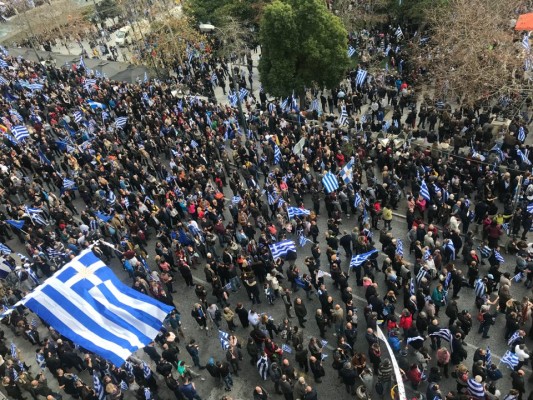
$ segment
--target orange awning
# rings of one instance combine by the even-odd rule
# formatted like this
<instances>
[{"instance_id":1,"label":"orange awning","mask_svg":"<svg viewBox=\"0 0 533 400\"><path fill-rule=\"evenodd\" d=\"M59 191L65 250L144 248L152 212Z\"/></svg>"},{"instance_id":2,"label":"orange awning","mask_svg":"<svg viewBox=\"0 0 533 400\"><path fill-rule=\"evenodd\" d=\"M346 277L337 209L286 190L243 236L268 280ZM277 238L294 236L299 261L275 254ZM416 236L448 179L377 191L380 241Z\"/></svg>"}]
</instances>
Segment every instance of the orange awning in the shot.
<instances>
[{"instance_id":1,"label":"orange awning","mask_svg":"<svg viewBox=\"0 0 533 400\"><path fill-rule=\"evenodd\" d=\"M528 14L524 14L520 15L517 21L515 28L515 30L520 31L529 31L533 30L533 13L526 13Z\"/></svg>"}]
</instances>

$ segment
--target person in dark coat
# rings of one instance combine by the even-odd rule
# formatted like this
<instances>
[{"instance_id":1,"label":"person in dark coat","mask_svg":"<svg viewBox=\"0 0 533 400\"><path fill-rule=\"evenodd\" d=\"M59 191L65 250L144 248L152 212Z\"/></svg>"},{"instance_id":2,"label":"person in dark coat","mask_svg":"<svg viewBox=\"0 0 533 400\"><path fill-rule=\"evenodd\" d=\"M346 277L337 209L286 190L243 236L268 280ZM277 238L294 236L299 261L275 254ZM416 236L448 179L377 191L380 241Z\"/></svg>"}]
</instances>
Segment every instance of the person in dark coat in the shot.
<instances>
[{"instance_id":1,"label":"person in dark coat","mask_svg":"<svg viewBox=\"0 0 533 400\"><path fill-rule=\"evenodd\" d=\"M357 372L352 366L350 362L345 362L343 367L340 371L340 375L343 382L345 384L346 390L349 394L354 395L355 393L355 386L357 381L358 375L357 377Z\"/></svg>"},{"instance_id":2,"label":"person in dark coat","mask_svg":"<svg viewBox=\"0 0 533 400\"><path fill-rule=\"evenodd\" d=\"M298 319L300 327L305 328L304 324L307 320L305 318L307 314L307 310L305 304L303 303L301 298L296 298L294 302L294 312L296 316Z\"/></svg>"},{"instance_id":3,"label":"person in dark coat","mask_svg":"<svg viewBox=\"0 0 533 400\"><path fill-rule=\"evenodd\" d=\"M27 398L23 397L22 392L20 388L16 383L17 382L12 381L10 377L4 377L2 383L3 386L8 396L8 398L12 399L21 400L27 400L25 399Z\"/></svg>"},{"instance_id":4,"label":"person in dark coat","mask_svg":"<svg viewBox=\"0 0 533 400\"><path fill-rule=\"evenodd\" d=\"M466 350L463 345L462 338L460 333L456 333L452 341L452 345L451 360L453 365L457 365L467 358L468 355Z\"/></svg>"},{"instance_id":5,"label":"person in dark coat","mask_svg":"<svg viewBox=\"0 0 533 400\"><path fill-rule=\"evenodd\" d=\"M235 309L235 313L236 313L243 328L248 328L249 326L248 314L248 310L245 309L242 303L237 303L237 307Z\"/></svg>"}]
</instances>

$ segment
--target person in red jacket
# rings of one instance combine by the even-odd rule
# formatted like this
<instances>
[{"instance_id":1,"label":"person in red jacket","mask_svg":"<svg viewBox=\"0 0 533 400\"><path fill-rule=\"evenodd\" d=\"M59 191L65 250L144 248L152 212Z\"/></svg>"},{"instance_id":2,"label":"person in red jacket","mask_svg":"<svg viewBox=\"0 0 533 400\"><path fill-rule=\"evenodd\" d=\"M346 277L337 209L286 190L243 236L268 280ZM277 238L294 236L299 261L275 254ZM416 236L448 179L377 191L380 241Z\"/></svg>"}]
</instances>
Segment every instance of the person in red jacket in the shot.
<instances>
[{"instance_id":1,"label":"person in red jacket","mask_svg":"<svg viewBox=\"0 0 533 400\"><path fill-rule=\"evenodd\" d=\"M413 389L417 390L418 387L422 379L422 372L419 368L417 364L415 363L414 365L413 363L407 372L406 375L408 379L411 383Z\"/></svg>"},{"instance_id":2,"label":"person in red jacket","mask_svg":"<svg viewBox=\"0 0 533 400\"><path fill-rule=\"evenodd\" d=\"M406 309L405 308L402 312L400 319L399 327L403 329L404 335L405 337L407 333L407 331L411 328L413 321L412 314Z\"/></svg>"}]
</instances>

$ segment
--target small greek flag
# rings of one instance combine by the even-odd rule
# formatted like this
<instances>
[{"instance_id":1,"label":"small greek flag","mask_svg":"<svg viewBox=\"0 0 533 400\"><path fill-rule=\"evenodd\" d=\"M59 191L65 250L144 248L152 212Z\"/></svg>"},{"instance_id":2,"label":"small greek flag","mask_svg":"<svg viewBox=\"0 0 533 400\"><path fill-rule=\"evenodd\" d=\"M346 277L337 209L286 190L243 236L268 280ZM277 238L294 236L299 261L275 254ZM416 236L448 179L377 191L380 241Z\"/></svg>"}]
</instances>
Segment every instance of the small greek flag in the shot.
<instances>
[{"instance_id":1,"label":"small greek flag","mask_svg":"<svg viewBox=\"0 0 533 400\"><path fill-rule=\"evenodd\" d=\"M423 255L423 260L426 261L430 258L432 254L431 253L430 249L428 248L427 248Z\"/></svg>"},{"instance_id":2,"label":"small greek flag","mask_svg":"<svg viewBox=\"0 0 533 400\"><path fill-rule=\"evenodd\" d=\"M403 247L403 243L401 239L397 239L396 245L396 249L395 253L401 256L403 256L404 252Z\"/></svg>"},{"instance_id":3,"label":"small greek flag","mask_svg":"<svg viewBox=\"0 0 533 400\"><path fill-rule=\"evenodd\" d=\"M10 350L12 358L17 359L18 359L18 354L16 345L12 342L11 341Z\"/></svg>"},{"instance_id":4,"label":"small greek flag","mask_svg":"<svg viewBox=\"0 0 533 400\"><path fill-rule=\"evenodd\" d=\"M366 79L368 74L366 70L360 69L357 71L356 80L356 85L360 87L363 85Z\"/></svg>"},{"instance_id":5,"label":"small greek flag","mask_svg":"<svg viewBox=\"0 0 533 400\"><path fill-rule=\"evenodd\" d=\"M522 272L520 272L517 274L512 278L514 282L518 282L522 280L524 275Z\"/></svg>"},{"instance_id":6,"label":"small greek flag","mask_svg":"<svg viewBox=\"0 0 533 400\"><path fill-rule=\"evenodd\" d=\"M451 343L452 339L452 335L450 330L446 328L442 328L437 331L428 335L433 336L434 336L442 338L442 339Z\"/></svg>"},{"instance_id":7,"label":"small greek flag","mask_svg":"<svg viewBox=\"0 0 533 400\"><path fill-rule=\"evenodd\" d=\"M286 344L282 344L282 351L286 353L291 354L292 352L292 348Z\"/></svg>"},{"instance_id":8,"label":"small greek flag","mask_svg":"<svg viewBox=\"0 0 533 400\"><path fill-rule=\"evenodd\" d=\"M190 143L191 147L196 148L199 146L197 142L193 139Z\"/></svg>"},{"instance_id":9,"label":"small greek flag","mask_svg":"<svg viewBox=\"0 0 533 400\"><path fill-rule=\"evenodd\" d=\"M500 263L504 263L504 259L500 253L496 250L494 250L494 255L496 260Z\"/></svg>"},{"instance_id":10,"label":"small greek flag","mask_svg":"<svg viewBox=\"0 0 533 400\"><path fill-rule=\"evenodd\" d=\"M425 180L423 180L420 187L420 191L419 193L425 200L429 201L431 197L430 196L428 188L426 182L425 184Z\"/></svg>"},{"instance_id":11,"label":"small greek flag","mask_svg":"<svg viewBox=\"0 0 533 400\"><path fill-rule=\"evenodd\" d=\"M230 92L228 96L228 100L229 100L231 106L233 107L237 106L238 102L238 97L234 92Z\"/></svg>"},{"instance_id":12,"label":"small greek flag","mask_svg":"<svg viewBox=\"0 0 533 400\"><path fill-rule=\"evenodd\" d=\"M343 126L348 125L348 114L345 106L342 106L340 115L338 121L339 126Z\"/></svg>"},{"instance_id":13,"label":"small greek flag","mask_svg":"<svg viewBox=\"0 0 533 400\"><path fill-rule=\"evenodd\" d=\"M505 364L506 365L511 369L513 369L518 365L519 361L518 356L514 353L508 350L501 359L501 363Z\"/></svg>"},{"instance_id":14,"label":"small greek flag","mask_svg":"<svg viewBox=\"0 0 533 400\"><path fill-rule=\"evenodd\" d=\"M415 295L416 292L415 287L415 279L412 278L410 281L410 283L409 292L411 296Z\"/></svg>"},{"instance_id":15,"label":"small greek flag","mask_svg":"<svg viewBox=\"0 0 533 400\"><path fill-rule=\"evenodd\" d=\"M450 250L451 251L450 260L455 260L456 256L455 252L455 248L452 240L450 239L449 238L447 242L444 246L444 248L446 248Z\"/></svg>"},{"instance_id":16,"label":"small greek flag","mask_svg":"<svg viewBox=\"0 0 533 400\"><path fill-rule=\"evenodd\" d=\"M355 268L359 267L365 262L369 259L368 258L378 251L377 249L374 249L370 251L362 254L356 255L351 258L350 264L350 268Z\"/></svg>"},{"instance_id":17,"label":"small greek flag","mask_svg":"<svg viewBox=\"0 0 533 400\"><path fill-rule=\"evenodd\" d=\"M0 67L3 68L8 68L9 66L9 65L5 60L1 59L0 60Z\"/></svg>"},{"instance_id":18,"label":"small greek flag","mask_svg":"<svg viewBox=\"0 0 533 400\"><path fill-rule=\"evenodd\" d=\"M327 192L325 193L330 193L338 189L339 187L338 181L336 177L333 173L329 172L327 172L322 179L322 183L325 191Z\"/></svg>"},{"instance_id":19,"label":"small greek flag","mask_svg":"<svg viewBox=\"0 0 533 400\"><path fill-rule=\"evenodd\" d=\"M362 202L362 198L359 192L358 192L355 194L354 205L358 209Z\"/></svg>"},{"instance_id":20,"label":"small greek flag","mask_svg":"<svg viewBox=\"0 0 533 400\"><path fill-rule=\"evenodd\" d=\"M128 118L123 116L122 117L118 117L115 121L115 127L118 128L122 128L125 126L126 126Z\"/></svg>"},{"instance_id":21,"label":"small greek flag","mask_svg":"<svg viewBox=\"0 0 533 400\"><path fill-rule=\"evenodd\" d=\"M402 30L400 26L399 25L395 32L395 35L397 39L399 39L403 37L403 34Z\"/></svg>"},{"instance_id":22,"label":"small greek flag","mask_svg":"<svg viewBox=\"0 0 533 400\"><path fill-rule=\"evenodd\" d=\"M222 349L225 350L229 349L230 348L229 339L229 334L226 332L219 330L219 340L221 344Z\"/></svg>"},{"instance_id":23,"label":"small greek flag","mask_svg":"<svg viewBox=\"0 0 533 400\"><path fill-rule=\"evenodd\" d=\"M348 48L347 53L347 54L350 59L356 52L356 50L350 45Z\"/></svg>"},{"instance_id":24,"label":"small greek flag","mask_svg":"<svg viewBox=\"0 0 533 400\"><path fill-rule=\"evenodd\" d=\"M312 241L308 239L307 239L303 234L299 236L299 243L300 247L304 247L307 242L312 242Z\"/></svg>"},{"instance_id":25,"label":"small greek flag","mask_svg":"<svg viewBox=\"0 0 533 400\"><path fill-rule=\"evenodd\" d=\"M249 92L246 88L240 88L239 93L239 99L242 101L248 96Z\"/></svg>"},{"instance_id":26,"label":"small greek flag","mask_svg":"<svg viewBox=\"0 0 533 400\"><path fill-rule=\"evenodd\" d=\"M517 137L520 142L524 142L524 141L526 137L525 130L523 126L521 126L518 131L518 135Z\"/></svg>"},{"instance_id":27,"label":"small greek flag","mask_svg":"<svg viewBox=\"0 0 533 400\"><path fill-rule=\"evenodd\" d=\"M281 153L279 146L276 144L274 144L274 164L276 165L280 163L281 161L282 156Z\"/></svg>"},{"instance_id":28,"label":"small greek flag","mask_svg":"<svg viewBox=\"0 0 533 400\"><path fill-rule=\"evenodd\" d=\"M143 361L142 363L143 375L145 379L149 379L152 374L152 372L148 365Z\"/></svg>"},{"instance_id":29,"label":"small greek flag","mask_svg":"<svg viewBox=\"0 0 533 400\"><path fill-rule=\"evenodd\" d=\"M508 342L508 346L510 346L514 345L515 341L520 338L520 331L518 330L513 333L513 335L509 338Z\"/></svg>"},{"instance_id":30,"label":"small greek flag","mask_svg":"<svg viewBox=\"0 0 533 400\"><path fill-rule=\"evenodd\" d=\"M12 253L11 249L4 244L2 243L0 243L0 253L7 254L8 254Z\"/></svg>"},{"instance_id":31,"label":"small greek flag","mask_svg":"<svg viewBox=\"0 0 533 400\"><path fill-rule=\"evenodd\" d=\"M97 374L98 373L93 373L93 386L95 393L99 400L103 400L107 397L106 396L105 390Z\"/></svg>"},{"instance_id":32,"label":"small greek flag","mask_svg":"<svg viewBox=\"0 0 533 400\"><path fill-rule=\"evenodd\" d=\"M83 113L80 111L75 111L73 114L75 122L78 123L80 123L83 119Z\"/></svg>"},{"instance_id":33,"label":"small greek flag","mask_svg":"<svg viewBox=\"0 0 533 400\"><path fill-rule=\"evenodd\" d=\"M121 380L120 385L120 389L123 391L127 391L129 388L128 384L123 380Z\"/></svg>"},{"instance_id":34,"label":"small greek flag","mask_svg":"<svg viewBox=\"0 0 533 400\"><path fill-rule=\"evenodd\" d=\"M487 366L490 367L492 363L492 357L491 353L490 348L491 347L487 346L485 359L486 363Z\"/></svg>"},{"instance_id":35,"label":"small greek flag","mask_svg":"<svg viewBox=\"0 0 533 400\"><path fill-rule=\"evenodd\" d=\"M232 198L232 202L233 204L237 204L241 202L242 198L241 197L237 195L238 196L233 196Z\"/></svg>"},{"instance_id":36,"label":"small greek flag","mask_svg":"<svg viewBox=\"0 0 533 400\"><path fill-rule=\"evenodd\" d=\"M31 137L30 136L28 129L23 125L15 125L17 126L13 126L11 130L14 136L18 142L23 141L27 138Z\"/></svg>"},{"instance_id":37,"label":"small greek flag","mask_svg":"<svg viewBox=\"0 0 533 400\"><path fill-rule=\"evenodd\" d=\"M523 36L522 45L527 52L531 51L530 50L529 33L527 33Z\"/></svg>"},{"instance_id":38,"label":"small greek flag","mask_svg":"<svg viewBox=\"0 0 533 400\"><path fill-rule=\"evenodd\" d=\"M282 110L286 110L288 107L289 101L289 97L285 98L287 99L282 100L281 104L280 105Z\"/></svg>"},{"instance_id":39,"label":"small greek flag","mask_svg":"<svg viewBox=\"0 0 533 400\"><path fill-rule=\"evenodd\" d=\"M312 100L311 105L311 109L318 112L319 114L320 110L320 104L319 100L315 98L315 99Z\"/></svg>"},{"instance_id":40,"label":"small greek flag","mask_svg":"<svg viewBox=\"0 0 533 400\"><path fill-rule=\"evenodd\" d=\"M289 240L285 240L269 245L270 252L271 250L272 258L275 260L282 257L285 257L289 251L296 252L296 247L294 241Z\"/></svg>"},{"instance_id":41,"label":"small greek flag","mask_svg":"<svg viewBox=\"0 0 533 400\"><path fill-rule=\"evenodd\" d=\"M516 151L517 155L520 157L521 161L527 165L531 165L531 163L528 157L528 153L527 149L525 153L519 149L517 150Z\"/></svg>"},{"instance_id":42,"label":"small greek flag","mask_svg":"<svg viewBox=\"0 0 533 400\"><path fill-rule=\"evenodd\" d=\"M64 178L63 181L63 188L69 190L67 189L71 189L75 188L76 184L73 180L66 178Z\"/></svg>"},{"instance_id":43,"label":"small greek flag","mask_svg":"<svg viewBox=\"0 0 533 400\"><path fill-rule=\"evenodd\" d=\"M474 286L474 287L476 298L481 298L485 295L486 291L486 288L484 283L482 279L480 278L479 278L475 281Z\"/></svg>"},{"instance_id":44,"label":"small greek flag","mask_svg":"<svg viewBox=\"0 0 533 400\"><path fill-rule=\"evenodd\" d=\"M218 77L216 73L217 72L213 72L211 76L211 79L210 79L213 85L215 85L218 81Z\"/></svg>"},{"instance_id":45,"label":"small greek flag","mask_svg":"<svg viewBox=\"0 0 533 400\"><path fill-rule=\"evenodd\" d=\"M78 67L81 67L85 69L86 67L85 63L83 59L83 56L80 56L80 61L79 59Z\"/></svg>"},{"instance_id":46,"label":"small greek flag","mask_svg":"<svg viewBox=\"0 0 533 400\"><path fill-rule=\"evenodd\" d=\"M353 178L352 168L354 162L352 158L341 170L340 175L341 179L347 184L351 182Z\"/></svg>"},{"instance_id":47,"label":"small greek flag","mask_svg":"<svg viewBox=\"0 0 533 400\"><path fill-rule=\"evenodd\" d=\"M310 210L300 208L296 207L288 207L287 210L289 219L293 219L296 216L306 216L310 215Z\"/></svg>"}]
</instances>

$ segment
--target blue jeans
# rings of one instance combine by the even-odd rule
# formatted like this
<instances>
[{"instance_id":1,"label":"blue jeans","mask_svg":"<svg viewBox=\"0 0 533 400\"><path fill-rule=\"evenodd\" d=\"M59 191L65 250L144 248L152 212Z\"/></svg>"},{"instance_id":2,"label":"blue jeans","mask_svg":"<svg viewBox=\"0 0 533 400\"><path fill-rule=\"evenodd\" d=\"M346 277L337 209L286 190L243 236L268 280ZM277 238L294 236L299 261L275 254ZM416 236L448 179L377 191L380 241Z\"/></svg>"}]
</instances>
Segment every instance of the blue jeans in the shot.
<instances>
[{"instance_id":1,"label":"blue jeans","mask_svg":"<svg viewBox=\"0 0 533 400\"><path fill-rule=\"evenodd\" d=\"M230 372L227 376L223 377L222 376L223 381L226 386L227 389L231 389L232 385L233 387L233 382L232 377Z\"/></svg>"}]
</instances>

